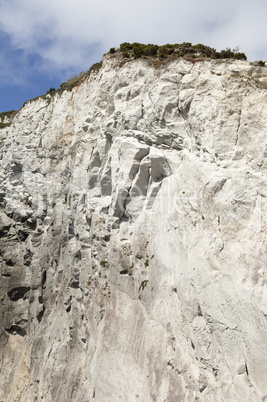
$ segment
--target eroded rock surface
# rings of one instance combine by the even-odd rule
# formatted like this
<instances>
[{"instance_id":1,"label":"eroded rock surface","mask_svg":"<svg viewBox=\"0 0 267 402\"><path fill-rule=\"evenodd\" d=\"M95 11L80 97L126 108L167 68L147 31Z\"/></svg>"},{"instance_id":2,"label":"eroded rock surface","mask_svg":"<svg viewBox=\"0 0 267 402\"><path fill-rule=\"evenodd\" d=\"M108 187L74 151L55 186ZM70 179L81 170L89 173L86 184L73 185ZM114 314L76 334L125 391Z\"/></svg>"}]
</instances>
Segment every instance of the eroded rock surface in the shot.
<instances>
[{"instance_id":1,"label":"eroded rock surface","mask_svg":"<svg viewBox=\"0 0 267 402\"><path fill-rule=\"evenodd\" d=\"M42 99L27 103L15 117L11 126L1 130L0 241L1 256L0 307L0 401L84 402L151 401L260 401L267 399L266 286L267 246L266 226L267 168L267 93L265 89L267 70L242 61L209 61L193 63L181 59L156 69L147 60L136 60L120 65L117 56L105 56L102 69L72 91L52 98L50 104Z\"/></svg>"}]
</instances>

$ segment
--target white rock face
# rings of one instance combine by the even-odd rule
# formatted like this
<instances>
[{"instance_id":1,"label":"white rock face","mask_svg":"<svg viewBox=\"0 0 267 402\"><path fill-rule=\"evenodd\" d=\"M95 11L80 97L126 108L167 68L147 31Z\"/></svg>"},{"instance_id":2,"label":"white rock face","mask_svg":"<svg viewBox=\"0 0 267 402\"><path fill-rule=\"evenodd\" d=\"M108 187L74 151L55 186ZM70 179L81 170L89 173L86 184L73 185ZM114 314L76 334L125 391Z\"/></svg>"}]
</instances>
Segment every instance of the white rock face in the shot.
<instances>
[{"instance_id":1,"label":"white rock face","mask_svg":"<svg viewBox=\"0 0 267 402\"><path fill-rule=\"evenodd\" d=\"M11 127L1 130L0 243L1 256L0 307L0 401L92 402L258 401L267 400L267 345L266 341L267 315L266 267L267 263L266 209L267 186L267 93L264 88L267 70L242 61L209 61L193 63L181 59L156 69L147 60L136 60L121 65L117 57L105 56L102 69L74 90L52 98L50 104L43 99L27 103L15 117Z\"/></svg>"}]
</instances>

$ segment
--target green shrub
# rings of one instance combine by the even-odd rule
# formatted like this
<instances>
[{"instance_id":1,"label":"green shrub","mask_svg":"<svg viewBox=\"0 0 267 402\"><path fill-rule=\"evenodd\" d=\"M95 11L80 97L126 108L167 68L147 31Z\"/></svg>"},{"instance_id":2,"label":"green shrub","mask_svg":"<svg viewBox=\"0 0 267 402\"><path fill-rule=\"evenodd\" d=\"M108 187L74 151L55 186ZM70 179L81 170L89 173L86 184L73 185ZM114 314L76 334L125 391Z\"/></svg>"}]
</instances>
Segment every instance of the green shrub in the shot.
<instances>
[{"instance_id":1,"label":"green shrub","mask_svg":"<svg viewBox=\"0 0 267 402\"><path fill-rule=\"evenodd\" d=\"M145 53L147 46L143 44L138 43L134 42L132 48L133 52L133 56L136 58L138 58L142 56L143 55L145 55Z\"/></svg>"},{"instance_id":2,"label":"green shrub","mask_svg":"<svg viewBox=\"0 0 267 402\"><path fill-rule=\"evenodd\" d=\"M156 56L157 54L157 53L159 46L157 45L148 44L145 48L144 54L148 56Z\"/></svg>"},{"instance_id":3,"label":"green shrub","mask_svg":"<svg viewBox=\"0 0 267 402\"><path fill-rule=\"evenodd\" d=\"M130 43L126 42L125 42L121 44L120 45L120 50L123 51L132 50L132 45Z\"/></svg>"},{"instance_id":4,"label":"green shrub","mask_svg":"<svg viewBox=\"0 0 267 402\"><path fill-rule=\"evenodd\" d=\"M205 51L206 50L206 46L202 44L196 44L198 45L194 45L191 47L200 51Z\"/></svg>"},{"instance_id":5,"label":"green shrub","mask_svg":"<svg viewBox=\"0 0 267 402\"><path fill-rule=\"evenodd\" d=\"M211 57L214 53L216 51L215 49L208 46L207 46L204 52L204 53L207 57Z\"/></svg>"},{"instance_id":6,"label":"green shrub","mask_svg":"<svg viewBox=\"0 0 267 402\"><path fill-rule=\"evenodd\" d=\"M110 48L110 53L114 54L116 50L116 48L114 47L112 48Z\"/></svg>"},{"instance_id":7,"label":"green shrub","mask_svg":"<svg viewBox=\"0 0 267 402\"><path fill-rule=\"evenodd\" d=\"M233 57L234 59L243 60L247 60L247 58L245 54L240 52L236 53L235 53Z\"/></svg>"},{"instance_id":8,"label":"green shrub","mask_svg":"<svg viewBox=\"0 0 267 402\"><path fill-rule=\"evenodd\" d=\"M164 44L164 46L160 46L159 49L159 55L162 59L163 58L167 56L167 48Z\"/></svg>"},{"instance_id":9,"label":"green shrub","mask_svg":"<svg viewBox=\"0 0 267 402\"><path fill-rule=\"evenodd\" d=\"M216 51L215 49L205 45L201 44L196 44L198 45L193 45L192 48L193 49L208 57L211 57Z\"/></svg>"},{"instance_id":10,"label":"green shrub","mask_svg":"<svg viewBox=\"0 0 267 402\"><path fill-rule=\"evenodd\" d=\"M258 60L258 65L263 67L264 65L265 67L265 61L264 63L261 59L259 62Z\"/></svg>"},{"instance_id":11,"label":"green shrub","mask_svg":"<svg viewBox=\"0 0 267 402\"><path fill-rule=\"evenodd\" d=\"M123 57L125 58L129 58L130 56L128 52L126 51L125 50L122 54Z\"/></svg>"},{"instance_id":12,"label":"green shrub","mask_svg":"<svg viewBox=\"0 0 267 402\"><path fill-rule=\"evenodd\" d=\"M221 57L221 53L216 51L213 55L212 58L216 59L220 59Z\"/></svg>"},{"instance_id":13,"label":"green shrub","mask_svg":"<svg viewBox=\"0 0 267 402\"><path fill-rule=\"evenodd\" d=\"M186 48L190 48L192 45L192 43L188 42L184 42L179 46Z\"/></svg>"}]
</instances>

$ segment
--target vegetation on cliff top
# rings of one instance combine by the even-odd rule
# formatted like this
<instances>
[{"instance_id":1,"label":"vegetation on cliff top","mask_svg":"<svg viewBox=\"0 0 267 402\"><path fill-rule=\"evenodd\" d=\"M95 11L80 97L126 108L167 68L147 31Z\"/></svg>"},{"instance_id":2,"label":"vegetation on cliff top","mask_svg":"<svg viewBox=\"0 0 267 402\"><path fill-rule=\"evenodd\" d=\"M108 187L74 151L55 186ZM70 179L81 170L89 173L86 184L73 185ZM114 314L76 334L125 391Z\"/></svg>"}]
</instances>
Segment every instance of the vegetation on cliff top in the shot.
<instances>
[{"instance_id":1,"label":"vegetation on cliff top","mask_svg":"<svg viewBox=\"0 0 267 402\"><path fill-rule=\"evenodd\" d=\"M118 49L114 47L110 49L109 53L113 55L119 54L125 62L132 59L143 58L148 58L154 60L154 66L158 62L158 66L172 60L182 57L191 62L202 61L208 58L213 59L222 59L247 60L245 53L239 52L238 48L231 50L229 47L219 52L214 48L201 44L192 45L190 42L184 42L180 44L167 44L162 46L151 44L144 44L136 42L133 43L125 42L120 45ZM29 100L24 103L23 106L27 103L42 98L46 100L49 105L52 98L55 94L61 95L65 90L70 91L92 73L92 72L99 71L102 65L102 61L101 61L92 65L89 70L76 75L67 81L62 83L59 89L51 88L45 94ZM6 116L12 118L16 112L12 111L8 112L0 113L0 128L4 128L12 123L3 123L4 117ZM264 66L265 62L259 61L258 66Z\"/></svg>"},{"instance_id":2,"label":"vegetation on cliff top","mask_svg":"<svg viewBox=\"0 0 267 402\"><path fill-rule=\"evenodd\" d=\"M193 44L189 42L185 42L181 44L168 44L160 46L152 44L147 45L135 42L133 43L124 42L120 46L117 52L121 52L123 57L127 58L131 57L136 58L148 56L163 59L170 59L179 57L202 58L223 59L227 59L231 58L239 60L247 60L246 54L239 52L238 48L232 50L229 48L227 48L218 52L214 48L201 44L191 45ZM111 48L109 53L115 53L117 49Z\"/></svg>"},{"instance_id":3,"label":"vegetation on cliff top","mask_svg":"<svg viewBox=\"0 0 267 402\"><path fill-rule=\"evenodd\" d=\"M118 49L114 47L110 49L109 53L112 54L120 53L125 61L132 58L134 59L142 57L151 57L155 59L168 61L180 57L184 57L191 61L198 58L207 58L224 59L229 58L246 60L246 54L238 52L238 49L232 50L228 48L218 53L214 48L201 44L193 45L189 42L185 42L181 44L168 44L161 46L150 44L143 44L135 42L133 43L123 42ZM92 65L89 70L76 75L67 81L62 83L59 89L50 88L50 90L46 94L30 100L25 103L41 98L46 99L49 105L51 98L56 94L60 94L65 90L71 91L76 85L78 85L88 76L94 71L99 71L102 65L102 61Z\"/></svg>"}]
</instances>

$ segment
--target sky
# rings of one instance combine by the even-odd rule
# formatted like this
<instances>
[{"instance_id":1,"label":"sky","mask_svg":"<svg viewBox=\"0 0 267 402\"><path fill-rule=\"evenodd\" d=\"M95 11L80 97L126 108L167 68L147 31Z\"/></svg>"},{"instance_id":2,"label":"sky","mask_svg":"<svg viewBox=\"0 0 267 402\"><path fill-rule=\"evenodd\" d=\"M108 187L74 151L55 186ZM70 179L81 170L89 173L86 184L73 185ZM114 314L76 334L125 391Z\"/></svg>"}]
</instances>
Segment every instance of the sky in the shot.
<instances>
[{"instance_id":1,"label":"sky","mask_svg":"<svg viewBox=\"0 0 267 402\"><path fill-rule=\"evenodd\" d=\"M267 62L267 0L160 0L137 0L133 1L117 0L42 0L0 0L0 112L11 110L19 110L25 101L46 93L51 87L57 89L61 83L78 74L89 69L92 64L101 60L104 53L108 52L111 47L117 47L124 42L134 42L159 44L191 42L193 44L201 43L215 48L219 51L226 48L236 48L245 53L249 61L263 60Z\"/></svg>"}]
</instances>

